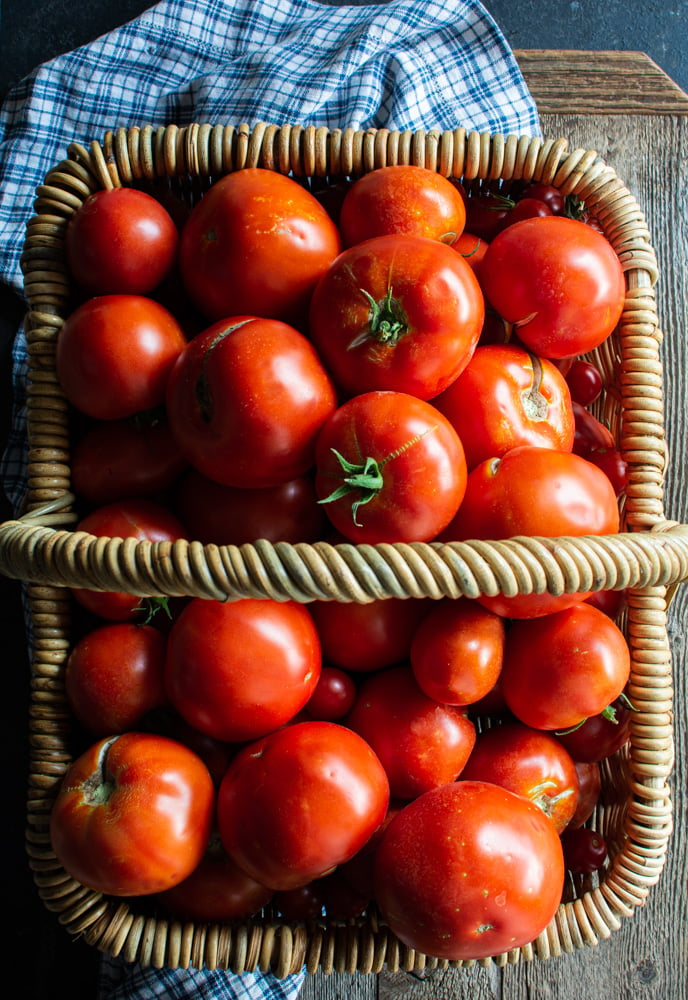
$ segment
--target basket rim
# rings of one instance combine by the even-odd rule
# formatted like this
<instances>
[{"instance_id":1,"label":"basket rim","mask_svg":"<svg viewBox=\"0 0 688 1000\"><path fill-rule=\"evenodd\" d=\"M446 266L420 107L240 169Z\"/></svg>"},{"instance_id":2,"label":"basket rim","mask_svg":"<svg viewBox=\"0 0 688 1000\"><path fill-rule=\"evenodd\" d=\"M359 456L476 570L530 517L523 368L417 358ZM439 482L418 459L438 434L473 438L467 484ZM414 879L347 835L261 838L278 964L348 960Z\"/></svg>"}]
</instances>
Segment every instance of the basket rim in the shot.
<instances>
[{"instance_id":1,"label":"basket rim","mask_svg":"<svg viewBox=\"0 0 688 1000\"><path fill-rule=\"evenodd\" d=\"M75 142L38 188L22 256L28 310L26 327L29 350L29 494L26 515L0 526L0 571L27 581L34 647L31 727L34 738L27 846L40 894L68 929L103 951L147 964L202 967L204 962L240 972L271 969L279 978L301 969L373 972L387 969L470 965L474 962L441 962L408 949L376 921L354 926L305 926L259 919L236 926L186 924L137 914L125 903L89 891L66 875L52 853L45 819L52 793L68 762L60 681L69 643L69 586L108 590L141 583L144 594L184 594L229 599L258 595L286 599L374 600L377 596L469 596L508 586L536 590L630 589L627 626L634 637L634 690L644 711L632 728L630 758L617 766L631 768L624 822L625 839L600 883L583 885L580 896L562 904L552 924L531 944L480 963L498 965L560 954L607 938L644 900L659 877L671 829L671 797L666 783L673 763L670 654L666 632L666 601L672 587L688 577L688 527L665 520L662 491L666 462L661 409L662 377L654 287L659 274L646 223L632 195L594 150L569 150L567 140L452 132L325 129L299 125L194 125L117 128L87 147ZM69 287L60 249L67 220L92 189L123 184L209 182L219 173L258 165L312 179L363 172L389 162L415 162L480 184L529 178L555 183L596 208L623 265L627 280L622 363L643 371L647 391L624 402L624 447L635 456L635 493L626 506L627 528L617 536L569 539L510 539L503 542L361 546L258 543L241 547L96 539L76 530L70 489L64 401L54 376L54 342L65 313ZM42 712L48 721L45 733L39 729Z\"/></svg>"}]
</instances>

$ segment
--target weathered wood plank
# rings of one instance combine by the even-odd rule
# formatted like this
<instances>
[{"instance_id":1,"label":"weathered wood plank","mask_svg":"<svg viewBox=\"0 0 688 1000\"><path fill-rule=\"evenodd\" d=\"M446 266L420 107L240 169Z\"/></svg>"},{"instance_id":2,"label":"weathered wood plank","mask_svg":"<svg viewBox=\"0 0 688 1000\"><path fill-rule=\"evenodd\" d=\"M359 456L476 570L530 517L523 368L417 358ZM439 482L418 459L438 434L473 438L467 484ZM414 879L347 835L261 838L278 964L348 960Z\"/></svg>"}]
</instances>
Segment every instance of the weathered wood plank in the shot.
<instances>
[{"instance_id":1,"label":"weathered wood plank","mask_svg":"<svg viewBox=\"0 0 688 1000\"><path fill-rule=\"evenodd\" d=\"M515 55L528 86L542 114L566 113L574 106L580 114L650 115L662 113L688 114L688 95L648 56L640 52L554 50L515 50Z\"/></svg>"}]
</instances>

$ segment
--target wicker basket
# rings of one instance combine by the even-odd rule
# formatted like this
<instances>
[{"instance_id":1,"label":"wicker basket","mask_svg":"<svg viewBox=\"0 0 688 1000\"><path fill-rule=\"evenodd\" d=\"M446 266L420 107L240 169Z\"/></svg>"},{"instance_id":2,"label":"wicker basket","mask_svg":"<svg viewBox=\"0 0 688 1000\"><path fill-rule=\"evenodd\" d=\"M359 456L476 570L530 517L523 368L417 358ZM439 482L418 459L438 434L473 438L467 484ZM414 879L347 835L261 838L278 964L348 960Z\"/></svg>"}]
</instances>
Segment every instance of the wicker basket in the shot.
<instances>
[{"instance_id":1,"label":"wicker basket","mask_svg":"<svg viewBox=\"0 0 688 1000\"><path fill-rule=\"evenodd\" d=\"M634 706L630 745L603 763L603 791L592 821L608 841L610 860L601 874L572 881L553 921L532 944L481 962L503 964L569 952L606 938L643 903L661 871L673 820L668 778L672 764L672 679L665 610L674 587L688 577L688 527L666 521L663 508L663 481L666 467L660 342L654 294L658 270L646 223L633 197L594 150L568 150L567 142L450 131L405 132L333 130L308 126L195 126L119 129L87 147L75 143L38 189L22 255L27 300L29 492L25 516L0 526L0 571L27 584L33 651L27 849L40 896L68 930L104 952L156 966L228 968L238 972L271 969L279 978L297 970L367 972L455 965L417 953L399 942L372 912L352 923L285 924L267 911L241 925L176 923L88 890L65 873L51 850L47 821L55 789L70 761L67 736L71 725L63 687L63 670L70 643L70 587L227 599L255 596L308 602L317 599L364 602L380 597L446 597L632 588L622 622L633 654L629 695ZM192 203L222 173L259 165L321 184L395 162L412 162L461 179L470 187L497 186L507 191L511 180L539 179L577 195L598 216L623 265L628 293L619 330L594 354L608 384L597 410L614 430L629 466L629 485L623 508L623 529L619 536L373 546L262 543L219 547L196 542L152 543L98 538L74 530L69 460L69 410L55 375L55 342L71 297L63 254L64 230L70 217L92 190L125 184L171 192Z\"/></svg>"}]
</instances>

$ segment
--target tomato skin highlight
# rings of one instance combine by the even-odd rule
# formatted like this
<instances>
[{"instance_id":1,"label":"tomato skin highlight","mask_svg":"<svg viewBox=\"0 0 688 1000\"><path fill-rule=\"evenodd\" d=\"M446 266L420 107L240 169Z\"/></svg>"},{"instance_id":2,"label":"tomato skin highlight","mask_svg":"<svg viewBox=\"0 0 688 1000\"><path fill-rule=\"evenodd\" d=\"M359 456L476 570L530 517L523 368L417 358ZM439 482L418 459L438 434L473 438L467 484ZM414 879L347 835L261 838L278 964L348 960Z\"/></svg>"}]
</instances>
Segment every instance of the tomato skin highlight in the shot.
<instances>
[{"instance_id":1,"label":"tomato skin highlight","mask_svg":"<svg viewBox=\"0 0 688 1000\"><path fill-rule=\"evenodd\" d=\"M524 798L488 782L460 780L428 792L406 805L392 820L383 835L375 858L375 897L383 917L393 931L406 945L428 955L451 960L478 959L497 955L530 942L548 925L560 903L564 880L563 852L558 834L542 810Z\"/></svg>"},{"instance_id":2,"label":"tomato skin highlight","mask_svg":"<svg viewBox=\"0 0 688 1000\"><path fill-rule=\"evenodd\" d=\"M210 773L197 755L176 741L144 733L129 732L96 742L70 765L55 799L50 818L51 842L56 855L69 874L93 890L116 896L141 896L166 890L186 878L200 862L208 842L213 816L215 793Z\"/></svg>"}]
</instances>

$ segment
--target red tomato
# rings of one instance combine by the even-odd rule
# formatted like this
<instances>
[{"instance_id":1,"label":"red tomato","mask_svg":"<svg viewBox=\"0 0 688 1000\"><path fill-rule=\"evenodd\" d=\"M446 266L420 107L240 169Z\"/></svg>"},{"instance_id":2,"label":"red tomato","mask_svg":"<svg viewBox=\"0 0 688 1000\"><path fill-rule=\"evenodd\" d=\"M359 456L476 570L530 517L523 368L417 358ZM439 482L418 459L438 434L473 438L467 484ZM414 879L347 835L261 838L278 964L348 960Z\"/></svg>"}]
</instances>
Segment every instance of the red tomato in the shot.
<instances>
[{"instance_id":1,"label":"red tomato","mask_svg":"<svg viewBox=\"0 0 688 1000\"><path fill-rule=\"evenodd\" d=\"M528 445L572 451L575 424L569 391L564 378L554 365L522 348L511 344L491 344L478 347L463 372L433 403L452 423L463 443L469 470L487 459L503 456L509 450L520 445Z\"/></svg>"},{"instance_id":2,"label":"red tomato","mask_svg":"<svg viewBox=\"0 0 688 1000\"><path fill-rule=\"evenodd\" d=\"M337 409L325 423L318 437L316 453L316 490L335 529L351 541L362 543L428 541L444 529L455 514L463 498L466 482L466 465L462 443L448 420L431 404L405 393L382 391L357 395Z\"/></svg>"},{"instance_id":3,"label":"red tomato","mask_svg":"<svg viewBox=\"0 0 688 1000\"><path fill-rule=\"evenodd\" d=\"M489 243L503 228L514 205L514 201L506 196L493 192L486 191L478 194L471 194L466 201L466 218L465 229L483 239Z\"/></svg>"},{"instance_id":4,"label":"red tomato","mask_svg":"<svg viewBox=\"0 0 688 1000\"><path fill-rule=\"evenodd\" d=\"M610 756L627 744L630 738L630 728L632 716L632 710L625 698L621 697L613 700L608 707L604 706L600 712L589 717L580 725L568 732L557 733L558 738L574 759L579 762L598 762Z\"/></svg>"},{"instance_id":5,"label":"red tomato","mask_svg":"<svg viewBox=\"0 0 688 1000\"><path fill-rule=\"evenodd\" d=\"M130 732L98 741L71 764L58 791L50 817L51 841L56 857L71 876L93 890L116 896L136 896L164 891L186 878L198 866L208 843L213 816L215 794L212 780L203 762L185 746L162 736Z\"/></svg>"},{"instance_id":6,"label":"red tomato","mask_svg":"<svg viewBox=\"0 0 688 1000\"><path fill-rule=\"evenodd\" d=\"M219 791L217 807L219 831L226 851L238 865L260 882L276 890L298 888L355 856L385 819L389 800L389 786L383 767L368 744L354 732L333 722L309 721L285 727L242 749L229 767Z\"/></svg>"},{"instance_id":7,"label":"red tomato","mask_svg":"<svg viewBox=\"0 0 688 1000\"><path fill-rule=\"evenodd\" d=\"M513 622L508 631L501 680L502 693L510 710L520 721L534 728L555 731L565 731L602 712L616 700L623 691L630 673L630 652L624 635L609 617L591 605L583 604L539 618Z\"/></svg>"},{"instance_id":8,"label":"red tomato","mask_svg":"<svg viewBox=\"0 0 688 1000\"><path fill-rule=\"evenodd\" d=\"M367 603L316 601L308 605L317 627L325 660L348 671L367 672L395 664L408 658L415 629L430 607L429 602L421 599L390 598L374 600Z\"/></svg>"},{"instance_id":9,"label":"red tomato","mask_svg":"<svg viewBox=\"0 0 688 1000\"><path fill-rule=\"evenodd\" d=\"M162 893L157 894L156 899L173 918L186 921L217 922L236 921L253 916L269 903L274 892L262 885L241 869L228 857L218 838L213 838L199 864L186 879Z\"/></svg>"},{"instance_id":10,"label":"red tomato","mask_svg":"<svg viewBox=\"0 0 688 1000\"><path fill-rule=\"evenodd\" d=\"M436 241L414 236L381 236L356 245L340 254L317 283L311 300L309 335L336 383L349 395L382 389L406 392L426 400L436 396L463 370L477 344L484 320L484 303L478 282L469 265L450 247Z\"/></svg>"},{"instance_id":11,"label":"red tomato","mask_svg":"<svg viewBox=\"0 0 688 1000\"><path fill-rule=\"evenodd\" d=\"M618 532L620 520L616 497L608 477L591 463L572 453L525 445L511 449L501 458L484 461L469 473L464 499L454 519L442 535L442 540L501 539L522 535L547 537L612 534ZM589 594L574 592L560 595L540 594L481 596L479 602L504 617L522 618L545 614L583 601Z\"/></svg>"},{"instance_id":12,"label":"red tomato","mask_svg":"<svg viewBox=\"0 0 688 1000\"><path fill-rule=\"evenodd\" d=\"M550 820L532 802L492 783L459 780L428 792L405 806L392 820L384 834L376 855L375 896L383 918L404 944L430 956L452 960L487 958L517 948L535 939L552 920L560 902L564 883L563 855L560 840Z\"/></svg>"},{"instance_id":13,"label":"red tomato","mask_svg":"<svg viewBox=\"0 0 688 1000\"><path fill-rule=\"evenodd\" d=\"M366 740L379 758L387 773L392 797L400 799L413 798L434 787L455 780L461 772L475 743L476 735L475 726L458 707L442 705L427 696L419 687L409 666L405 664L369 674L362 680L354 706L346 719L346 724Z\"/></svg>"},{"instance_id":14,"label":"red tomato","mask_svg":"<svg viewBox=\"0 0 688 1000\"><path fill-rule=\"evenodd\" d=\"M80 498L92 504L101 505L118 500L137 498L153 498L167 490L187 467L187 463L173 437L164 414L144 413L133 417L92 424L74 444L71 455L71 473L73 490Z\"/></svg>"},{"instance_id":15,"label":"red tomato","mask_svg":"<svg viewBox=\"0 0 688 1000\"><path fill-rule=\"evenodd\" d=\"M151 626L121 622L97 627L80 638L70 652L65 668L65 690L74 715L91 734L101 737L136 728L150 711L165 704L164 673L166 638L159 630Z\"/></svg>"},{"instance_id":16,"label":"red tomato","mask_svg":"<svg viewBox=\"0 0 688 1000\"><path fill-rule=\"evenodd\" d=\"M573 759L554 736L514 721L494 726L479 733L475 746L462 772L462 780L474 780L491 782L529 799L547 815L559 834L567 827L576 810L579 793L579 778Z\"/></svg>"},{"instance_id":17,"label":"red tomato","mask_svg":"<svg viewBox=\"0 0 688 1000\"><path fill-rule=\"evenodd\" d=\"M501 670L505 638L504 620L475 602L467 599L446 599L433 606L415 631L410 650L410 661L416 681L423 692L439 703L462 706L472 704L487 696L498 680Z\"/></svg>"},{"instance_id":18,"label":"red tomato","mask_svg":"<svg viewBox=\"0 0 688 1000\"><path fill-rule=\"evenodd\" d=\"M333 385L311 343L293 327L279 321L245 316L218 322L191 340L171 371L167 393L167 411L172 431L188 461L202 474L223 485L250 488L273 487L302 475L314 464L316 437L322 425L337 405Z\"/></svg>"},{"instance_id":19,"label":"red tomato","mask_svg":"<svg viewBox=\"0 0 688 1000\"><path fill-rule=\"evenodd\" d=\"M559 215L563 215L566 210L566 198L557 187L540 182L532 182L527 185L518 200L523 198L532 199L536 199L546 204L550 209L552 214Z\"/></svg>"},{"instance_id":20,"label":"red tomato","mask_svg":"<svg viewBox=\"0 0 688 1000\"><path fill-rule=\"evenodd\" d=\"M56 350L56 370L58 379L68 401L80 412L96 419L109 420L123 418L160 406L164 401L167 381L171 368L186 345L186 339L181 327L171 313L152 299L136 295L105 295L89 299L68 316L58 334Z\"/></svg>"},{"instance_id":21,"label":"red tomato","mask_svg":"<svg viewBox=\"0 0 688 1000\"><path fill-rule=\"evenodd\" d=\"M151 195L134 188L120 187L97 191L89 195L72 217L65 232L65 250L68 268L77 283L90 294L97 295L115 293L146 294L159 286L171 271L175 261L178 242L177 227L167 210Z\"/></svg>"},{"instance_id":22,"label":"red tomato","mask_svg":"<svg viewBox=\"0 0 688 1000\"><path fill-rule=\"evenodd\" d=\"M544 217L551 216L554 214L548 204L540 199L525 196L518 199L514 206L508 214L505 220L503 229L525 219Z\"/></svg>"},{"instance_id":23,"label":"red tomato","mask_svg":"<svg viewBox=\"0 0 688 1000\"><path fill-rule=\"evenodd\" d=\"M185 537L184 528L175 516L159 503L145 499L115 501L97 508L85 516L77 525L77 529L97 537L132 538L138 541L171 542ZM151 602L146 598L126 592L112 592L91 590L86 588L72 588L72 594L79 604L96 616L111 621L127 621L144 618L151 609Z\"/></svg>"},{"instance_id":24,"label":"red tomato","mask_svg":"<svg viewBox=\"0 0 688 1000\"><path fill-rule=\"evenodd\" d=\"M305 605L249 598L229 603L195 598L184 608L169 633L165 680L168 697L175 709L191 726L221 741L240 742L256 739L287 723L303 708L315 689L321 670L321 650L315 625Z\"/></svg>"},{"instance_id":25,"label":"red tomato","mask_svg":"<svg viewBox=\"0 0 688 1000\"><path fill-rule=\"evenodd\" d=\"M190 537L203 543L243 545L263 538L273 542L312 542L321 537L327 520L322 508L318 505L313 475L307 474L272 487L246 488L227 486L215 482L192 467L179 481L173 500L173 508L187 529Z\"/></svg>"},{"instance_id":26,"label":"red tomato","mask_svg":"<svg viewBox=\"0 0 688 1000\"><path fill-rule=\"evenodd\" d=\"M599 762L590 762L574 761L579 781L579 791L578 802L575 812L568 825L568 829L575 829L583 825L591 816L599 800L601 789L601 774Z\"/></svg>"},{"instance_id":27,"label":"red tomato","mask_svg":"<svg viewBox=\"0 0 688 1000\"><path fill-rule=\"evenodd\" d=\"M353 679L348 673L336 667L324 666L315 689L305 706L305 711L310 718L326 721L334 721L342 718L349 712L353 705L356 697L356 687Z\"/></svg>"},{"instance_id":28,"label":"red tomato","mask_svg":"<svg viewBox=\"0 0 688 1000\"><path fill-rule=\"evenodd\" d=\"M598 870L602 867L607 857L608 852L607 845L603 837L596 831L582 827L565 831L561 837L563 851L566 868L574 874L588 874Z\"/></svg>"},{"instance_id":29,"label":"red tomato","mask_svg":"<svg viewBox=\"0 0 688 1000\"><path fill-rule=\"evenodd\" d=\"M314 284L341 250L341 240L337 227L317 199L294 179L268 169L248 168L230 173L214 183L192 210L182 230L179 252L179 268L188 294L199 310L212 321L244 313L298 324L307 314L308 303Z\"/></svg>"},{"instance_id":30,"label":"red tomato","mask_svg":"<svg viewBox=\"0 0 688 1000\"><path fill-rule=\"evenodd\" d=\"M476 275L479 277L480 265L485 255L488 245L486 241L480 237L464 231L457 239L450 243L453 249L460 254Z\"/></svg>"},{"instance_id":31,"label":"red tomato","mask_svg":"<svg viewBox=\"0 0 688 1000\"><path fill-rule=\"evenodd\" d=\"M573 400L572 406L575 424L575 432L573 448L574 452L585 457L593 450L611 449L616 446L616 442L610 429L597 418L585 406Z\"/></svg>"},{"instance_id":32,"label":"red tomato","mask_svg":"<svg viewBox=\"0 0 688 1000\"><path fill-rule=\"evenodd\" d=\"M603 380L601 372L597 366L583 359L574 359L565 377L571 393L572 400L582 406L587 406L594 402L601 394L603 387Z\"/></svg>"},{"instance_id":33,"label":"red tomato","mask_svg":"<svg viewBox=\"0 0 688 1000\"><path fill-rule=\"evenodd\" d=\"M503 318L516 325L519 338L525 346L542 357L560 358L586 353L604 341L616 326L622 313L625 295L625 284L622 266L612 247L605 238L584 223L561 216L527 219L509 226L494 238L481 265L481 284L486 297Z\"/></svg>"},{"instance_id":34,"label":"red tomato","mask_svg":"<svg viewBox=\"0 0 688 1000\"><path fill-rule=\"evenodd\" d=\"M345 246L349 247L374 237L397 234L412 235L437 240L451 241L463 231L466 215L464 200L459 190L447 178L432 170L415 165L397 164L375 169L357 179L347 192L340 210L339 223Z\"/></svg>"}]
</instances>

